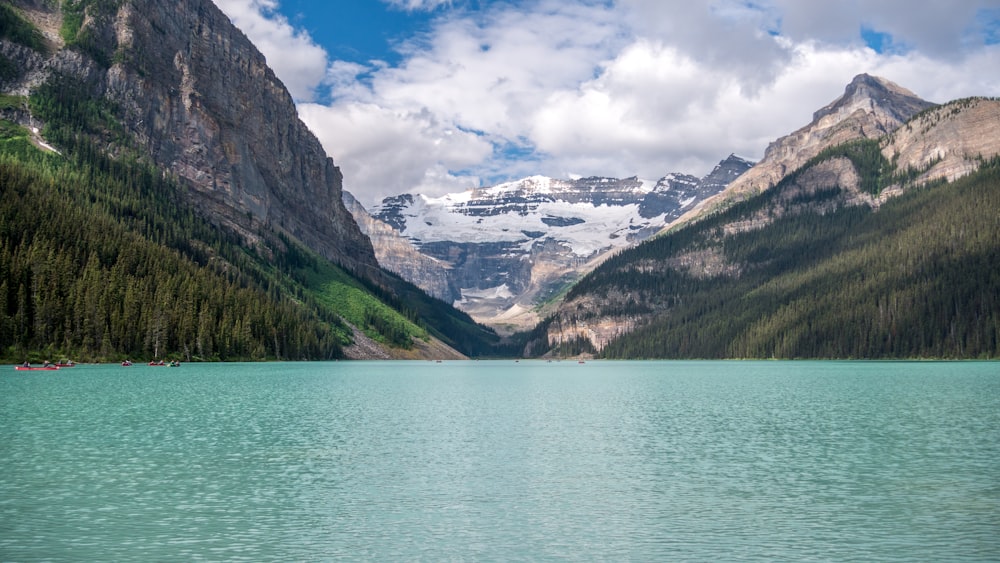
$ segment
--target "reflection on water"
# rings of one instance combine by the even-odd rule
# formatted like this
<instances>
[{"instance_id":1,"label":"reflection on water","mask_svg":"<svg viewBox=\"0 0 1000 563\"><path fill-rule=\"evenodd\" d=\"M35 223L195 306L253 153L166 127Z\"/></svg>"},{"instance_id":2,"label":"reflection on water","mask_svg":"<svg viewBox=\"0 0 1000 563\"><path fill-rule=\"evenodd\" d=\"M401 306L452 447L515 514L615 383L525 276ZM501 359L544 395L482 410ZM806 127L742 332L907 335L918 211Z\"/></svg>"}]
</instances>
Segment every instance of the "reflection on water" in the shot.
<instances>
[{"instance_id":1,"label":"reflection on water","mask_svg":"<svg viewBox=\"0 0 1000 563\"><path fill-rule=\"evenodd\" d=\"M328 559L519 560L1000 560L1000 363L816 362L521 362L389 362L184 365L181 369L84 365L42 375L3 369L0 386L0 560L324 560Z\"/></svg>"}]
</instances>

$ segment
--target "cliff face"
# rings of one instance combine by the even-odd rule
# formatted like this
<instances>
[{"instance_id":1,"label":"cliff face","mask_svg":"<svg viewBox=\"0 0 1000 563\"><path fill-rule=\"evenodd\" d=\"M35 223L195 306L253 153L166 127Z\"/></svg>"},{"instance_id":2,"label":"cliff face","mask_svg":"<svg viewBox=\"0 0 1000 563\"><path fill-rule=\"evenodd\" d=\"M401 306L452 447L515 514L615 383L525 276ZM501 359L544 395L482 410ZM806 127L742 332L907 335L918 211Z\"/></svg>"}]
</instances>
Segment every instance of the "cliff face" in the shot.
<instances>
[{"instance_id":1,"label":"cliff face","mask_svg":"<svg viewBox=\"0 0 1000 563\"><path fill-rule=\"evenodd\" d=\"M971 98L964 100L958 100L924 112L889 136L883 144L883 156L896 162L897 167L902 170L912 169L922 171L920 181L929 181L943 178L951 181L977 170L980 164L978 158L989 158L1000 153L1000 99Z\"/></svg>"},{"instance_id":2,"label":"cliff face","mask_svg":"<svg viewBox=\"0 0 1000 563\"><path fill-rule=\"evenodd\" d=\"M416 285L431 295L448 302L453 301L456 291L449 282L448 265L432 257L422 254L405 238L401 236L389 225L371 216L350 192L344 191L343 197L346 208L354 217L361 231L369 237L380 265L384 268L399 275L404 279Z\"/></svg>"},{"instance_id":3,"label":"cliff face","mask_svg":"<svg viewBox=\"0 0 1000 563\"><path fill-rule=\"evenodd\" d=\"M378 268L373 249L342 203L342 175L314 136L298 118L292 98L267 65L265 58L210 0L127 0L117 3L89 3L79 33L87 36L87 49L66 49L57 45L42 63L27 57L20 85L4 85L9 91L28 90L43 76L61 73L112 103L127 134L159 165L182 179L195 206L214 221L238 231L250 246L255 244L262 225L290 234L329 259L362 275L375 276ZM62 8L20 0L36 21L60 21Z\"/></svg>"}]
</instances>

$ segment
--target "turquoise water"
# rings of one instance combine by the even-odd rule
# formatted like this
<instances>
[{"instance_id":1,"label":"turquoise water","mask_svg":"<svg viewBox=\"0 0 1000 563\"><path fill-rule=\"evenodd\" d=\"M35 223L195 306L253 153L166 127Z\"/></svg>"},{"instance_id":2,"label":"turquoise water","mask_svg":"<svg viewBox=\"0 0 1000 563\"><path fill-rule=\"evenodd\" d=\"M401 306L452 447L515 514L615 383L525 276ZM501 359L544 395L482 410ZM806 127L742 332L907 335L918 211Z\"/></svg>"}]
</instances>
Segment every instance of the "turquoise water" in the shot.
<instances>
[{"instance_id":1,"label":"turquoise water","mask_svg":"<svg viewBox=\"0 0 1000 563\"><path fill-rule=\"evenodd\" d=\"M526 560L963 561L1000 560L1000 364L987 362L494 362L368 362L252 364L186 364L179 368L80 366L55 372L0 372L0 561L109 561Z\"/></svg>"}]
</instances>

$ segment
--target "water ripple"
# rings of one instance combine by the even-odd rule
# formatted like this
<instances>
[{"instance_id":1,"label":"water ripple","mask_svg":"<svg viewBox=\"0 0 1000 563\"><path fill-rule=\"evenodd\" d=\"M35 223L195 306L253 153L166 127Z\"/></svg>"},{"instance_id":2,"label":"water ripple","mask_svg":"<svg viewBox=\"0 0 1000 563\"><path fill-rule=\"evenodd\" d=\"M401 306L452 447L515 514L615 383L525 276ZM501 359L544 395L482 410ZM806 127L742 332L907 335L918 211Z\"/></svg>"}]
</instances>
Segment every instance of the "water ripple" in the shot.
<instances>
[{"instance_id":1,"label":"water ripple","mask_svg":"<svg viewBox=\"0 0 1000 563\"><path fill-rule=\"evenodd\" d=\"M85 365L44 377L2 376L0 384L0 560L246 560L496 560L977 561L1000 559L1000 370L996 363L736 362L520 363L504 362L363 362L318 364L192 364L175 371Z\"/></svg>"}]
</instances>

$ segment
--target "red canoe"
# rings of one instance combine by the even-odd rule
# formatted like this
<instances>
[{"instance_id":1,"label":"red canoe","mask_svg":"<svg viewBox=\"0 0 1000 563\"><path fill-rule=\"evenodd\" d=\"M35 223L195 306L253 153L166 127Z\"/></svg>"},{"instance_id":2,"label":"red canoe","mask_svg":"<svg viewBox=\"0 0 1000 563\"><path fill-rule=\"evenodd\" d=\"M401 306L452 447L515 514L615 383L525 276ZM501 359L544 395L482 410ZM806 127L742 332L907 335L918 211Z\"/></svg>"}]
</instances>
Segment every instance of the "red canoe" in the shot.
<instances>
[{"instance_id":1,"label":"red canoe","mask_svg":"<svg viewBox=\"0 0 1000 563\"><path fill-rule=\"evenodd\" d=\"M28 367L20 365L14 367L14 369L20 371L55 371L59 369L59 368L55 366L44 367L38 366L40 367Z\"/></svg>"}]
</instances>

